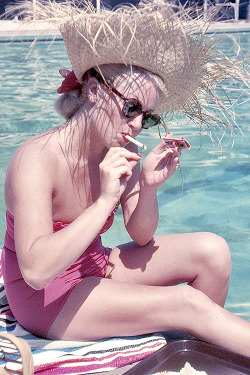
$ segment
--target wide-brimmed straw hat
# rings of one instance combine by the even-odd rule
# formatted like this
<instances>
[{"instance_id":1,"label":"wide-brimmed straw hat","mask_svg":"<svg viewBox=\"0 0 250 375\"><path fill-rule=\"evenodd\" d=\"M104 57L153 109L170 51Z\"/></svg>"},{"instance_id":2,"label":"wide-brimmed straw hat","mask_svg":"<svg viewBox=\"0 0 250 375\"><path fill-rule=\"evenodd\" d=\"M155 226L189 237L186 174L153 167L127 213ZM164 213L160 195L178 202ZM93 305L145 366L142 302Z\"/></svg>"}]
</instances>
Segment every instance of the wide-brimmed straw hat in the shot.
<instances>
[{"instance_id":1,"label":"wide-brimmed straw hat","mask_svg":"<svg viewBox=\"0 0 250 375\"><path fill-rule=\"evenodd\" d=\"M207 39L201 26L202 22L198 19L194 20L181 8L174 6L173 2L158 0L140 3L138 7L130 6L124 6L111 10L101 8L98 12L90 1L67 0L59 3L51 0L36 0L35 12L37 17L56 24L62 34L73 70L79 82L81 83L84 73L92 67L99 67L104 64L129 64L141 67L159 76L162 80L165 86L161 94L157 109L160 113L165 112L183 110L189 115L203 119L204 99L207 95L206 104L212 98L213 105L218 100L214 94L214 88L222 79L236 77L239 73L237 64L228 59L224 59L214 48L215 42ZM220 102L218 106L220 110L224 105ZM213 118L209 114L207 118Z\"/></svg>"},{"instance_id":2,"label":"wide-brimmed straw hat","mask_svg":"<svg viewBox=\"0 0 250 375\"><path fill-rule=\"evenodd\" d=\"M69 58L76 76L81 83L83 73L95 66L100 66L104 64L122 64L139 66L156 74L162 79L166 87L157 108L158 112L165 112L182 108L184 104L201 85L205 72L204 58L200 44L188 38L180 19L173 11L169 4L162 3L158 6L151 3L138 8L132 7L125 7L113 11L103 10L99 12L91 11L87 8L78 13L78 10L66 21L59 26L64 40Z\"/></svg>"}]
</instances>

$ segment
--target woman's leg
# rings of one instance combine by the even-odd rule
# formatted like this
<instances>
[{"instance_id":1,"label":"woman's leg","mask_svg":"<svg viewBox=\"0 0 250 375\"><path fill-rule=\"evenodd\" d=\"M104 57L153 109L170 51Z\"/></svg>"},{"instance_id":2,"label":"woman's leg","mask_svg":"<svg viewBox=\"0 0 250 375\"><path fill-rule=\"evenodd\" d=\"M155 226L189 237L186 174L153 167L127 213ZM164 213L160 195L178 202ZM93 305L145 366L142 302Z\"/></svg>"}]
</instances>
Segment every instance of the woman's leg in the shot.
<instances>
[{"instance_id":1,"label":"woman's leg","mask_svg":"<svg viewBox=\"0 0 250 375\"><path fill-rule=\"evenodd\" d=\"M223 306L227 295L231 270L231 260L229 248L225 240L217 235L210 233L199 233L177 234L156 237L146 246L140 247L134 243L130 243L119 246L112 251L107 272L107 277L123 282L150 285L175 285L184 282L188 282L190 286L202 291L215 302Z\"/></svg>"},{"instance_id":2,"label":"woman's leg","mask_svg":"<svg viewBox=\"0 0 250 375\"><path fill-rule=\"evenodd\" d=\"M212 301L203 293L187 285L170 286L166 287L127 284L108 279L102 279L95 277L88 277L76 286L48 332L47 338L52 339L75 340L92 340L110 337L129 336L153 332L170 331L182 331L193 335L208 342L216 344L227 349L241 354L250 356L250 323L234 315Z\"/></svg>"},{"instance_id":3,"label":"woman's leg","mask_svg":"<svg viewBox=\"0 0 250 375\"><path fill-rule=\"evenodd\" d=\"M182 331L236 352L250 356L250 324L242 319L225 310L205 295L206 292L216 299L221 301L225 299L225 293L228 284L230 263L226 243L220 238L211 234L198 234L162 236L157 238L145 247L140 248L134 244L126 245L114 250L110 258L110 279L102 279L95 277L91 277L84 279L75 287L48 333L47 337L51 339L79 340L132 335L171 330ZM173 285L180 281L185 281L185 277L191 285L167 286L158 285ZM221 285L222 293L216 291L216 286ZM202 254L198 258L198 247ZM208 278L213 285L209 286ZM211 258L207 253L213 254ZM132 255L134 262L130 261ZM226 277L222 275L226 271ZM161 255L158 259L157 253Z\"/></svg>"}]
</instances>

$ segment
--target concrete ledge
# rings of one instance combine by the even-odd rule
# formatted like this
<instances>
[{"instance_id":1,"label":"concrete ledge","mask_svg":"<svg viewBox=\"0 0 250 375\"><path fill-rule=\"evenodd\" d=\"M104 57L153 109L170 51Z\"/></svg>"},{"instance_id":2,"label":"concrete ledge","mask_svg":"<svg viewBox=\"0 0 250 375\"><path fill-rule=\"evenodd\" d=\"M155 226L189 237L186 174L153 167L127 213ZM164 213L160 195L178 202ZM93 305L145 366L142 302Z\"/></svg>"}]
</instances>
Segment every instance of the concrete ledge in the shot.
<instances>
[{"instance_id":1,"label":"concrete ledge","mask_svg":"<svg viewBox=\"0 0 250 375\"><path fill-rule=\"evenodd\" d=\"M237 22L213 22L208 29L208 33L215 33L213 32L220 33L229 33L246 32L250 32L250 22L248 22L244 20Z\"/></svg>"},{"instance_id":2,"label":"concrete ledge","mask_svg":"<svg viewBox=\"0 0 250 375\"><path fill-rule=\"evenodd\" d=\"M59 31L54 25L47 22L36 21L26 22L11 20L0 20L0 36L2 41L15 40L33 40L34 38L41 39L51 39L55 38L62 39L61 35ZM216 22L212 23L208 29L208 33L245 32L250 32L250 22L242 21L236 22Z\"/></svg>"},{"instance_id":3,"label":"concrete ledge","mask_svg":"<svg viewBox=\"0 0 250 375\"><path fill-rule=\"evenodd\" d=\"M0 36L14 38L24 36L34 36L38 37L41 36L50 35L51 36L60 35L60 33L56 28L55 26L47 22L31 21L33 22L12 21L4 20L0 20Z\"/></svg>"}]
</instances>

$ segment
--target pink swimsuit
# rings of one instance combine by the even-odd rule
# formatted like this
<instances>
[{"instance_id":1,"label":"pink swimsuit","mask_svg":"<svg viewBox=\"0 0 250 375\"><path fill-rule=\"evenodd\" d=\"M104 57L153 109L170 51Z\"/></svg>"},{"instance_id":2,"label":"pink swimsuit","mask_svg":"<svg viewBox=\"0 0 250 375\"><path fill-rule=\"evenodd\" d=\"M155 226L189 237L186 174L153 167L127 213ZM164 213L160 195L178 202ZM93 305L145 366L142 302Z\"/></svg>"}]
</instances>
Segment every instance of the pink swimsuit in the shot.
<instances>
[{"instance_id":1,"label":"pink swimsuit","mask_svg":"<svg viewBox=\"0 0 250 375\"><path fill-rule=\"evenodd\" d=\"M102 244L100 235L99 234L84 252L69 268L54 279L43 290L36 290L32 288L24 281L19 266L15 249L14 234L14 218L12 214L7 211L6 216L6 221L7 227L2 254L2 266L6 293L10 307L16 319L22 327L35 335L45 338L48 331L67 299L72 290L84 277L93 276L105 277L108 262L111 249L105 248ZM111 227L117 206L107 220L100 233L101 234L105 232ZM56 232L62 229L70 223L53 222L53 230Z\"/></svg>"}]
</instances>

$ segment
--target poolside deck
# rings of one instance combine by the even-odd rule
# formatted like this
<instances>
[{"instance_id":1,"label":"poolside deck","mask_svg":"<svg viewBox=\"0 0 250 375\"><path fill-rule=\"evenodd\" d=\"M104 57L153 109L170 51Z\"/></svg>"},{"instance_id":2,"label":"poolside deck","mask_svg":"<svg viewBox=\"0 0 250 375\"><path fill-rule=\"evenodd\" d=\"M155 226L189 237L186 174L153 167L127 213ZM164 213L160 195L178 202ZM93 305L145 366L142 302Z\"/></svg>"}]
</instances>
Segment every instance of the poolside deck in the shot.
<instances>
[{"instance_id":1,"label":"poolside deck","mask_svg":"<svg viewBox=\"0 0 250 375\"><path fill-rule=\"evenodd\" d=\"M37 37L46 36L48 39L55 36L60 35L59 31L52 24L45 22L34 21L29 23L20 21L11 20L0 20L0 37L10 39L23 36L24 37Z\"/></svg>"},{"instance_id":2,"label":"poolside deck","mask_svg":"<svg viewBox=\"0 0 250 375\"><path fill-rule=\"evenodd\" d=\"M58 37L60 38L60 34L54 25L44 22L35 21L27 23L26 22L11 20L0 20L0 37L9 38L10 40L13 36L35 37L45 37L49 39L51 38ZM250 23L245 20L241 20L238 22L215 22L211 24L208 30L209 33L220 32L220 33L231 32L237 32L241 31L246 32L250 32Z\"/></svg>"}]
</instances>

